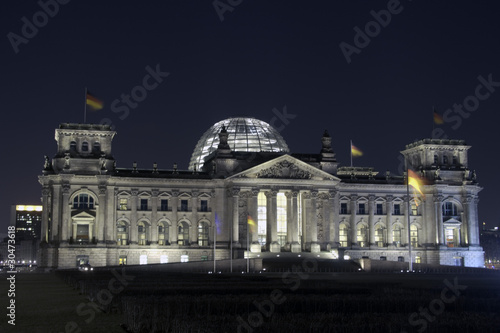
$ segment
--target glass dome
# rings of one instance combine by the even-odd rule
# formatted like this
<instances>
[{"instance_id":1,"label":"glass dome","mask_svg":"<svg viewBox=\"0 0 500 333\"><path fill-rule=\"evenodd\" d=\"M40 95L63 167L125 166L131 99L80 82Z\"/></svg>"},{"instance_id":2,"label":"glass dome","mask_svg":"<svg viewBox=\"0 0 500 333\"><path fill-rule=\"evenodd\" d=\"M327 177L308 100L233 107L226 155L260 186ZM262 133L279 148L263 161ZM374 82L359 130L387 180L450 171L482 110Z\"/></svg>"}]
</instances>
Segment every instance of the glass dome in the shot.
<instances>
[{"instance_id":1,"label":"glass dome","mask_svg":"<svg viewBox=\"0 0 500 333\"><path fill-rule=\"evenodd\" d=\"M193 151L189 165L189 169L193 171L195 163L198 170L203 165L205 157L217 149L219 142L219 133L224 124L228 133L228 144L232 151L247 152L289 152L289 148L279 132L266 122L254 118L238 117L226 119L218 122L209 128L201 137Z\"/></svg>"}]
</instances>

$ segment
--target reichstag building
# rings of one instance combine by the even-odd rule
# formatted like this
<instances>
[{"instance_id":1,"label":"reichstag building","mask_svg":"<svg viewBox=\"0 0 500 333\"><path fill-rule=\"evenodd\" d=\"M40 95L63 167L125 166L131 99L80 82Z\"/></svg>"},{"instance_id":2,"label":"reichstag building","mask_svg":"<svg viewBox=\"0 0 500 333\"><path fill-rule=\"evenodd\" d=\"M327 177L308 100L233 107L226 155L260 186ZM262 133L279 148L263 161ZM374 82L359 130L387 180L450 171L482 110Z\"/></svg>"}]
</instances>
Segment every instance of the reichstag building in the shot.
<instances>
[{"instance_id":1,"label":"reichstag building","mask_svg":"<svg viewBox=\"0 0 500 333\"><path fill-rule=\"evenodd\" d=\"M38 177L42 188L42 238L39 256L39 266L47 268L71 268L83 263L100 266L196 261L234 258L275 256L286 252L301 255L318 255L335 260L367 258L381 260L409 262L408 246L412 248L412 262L480 267L484 265L484 255L479 243L478 194L482 188L477 184L475 173L468 168L468 146L461 140L426 139L406 145L402 153L426 182L423 187L424 197L408 196L404 177L363 167L339 167L328 132L318 134L318 153L292 154L281 134L267 123L257 119L240 117L225 119L211 126L201 137L193 151L188 170L160 169L154 164L151 169L118 167L112 153L112 140L116 133L107 125L63 123L54 131L58 150L53 158L46 157L43 174Z\"/></svg>"}]
</instances>

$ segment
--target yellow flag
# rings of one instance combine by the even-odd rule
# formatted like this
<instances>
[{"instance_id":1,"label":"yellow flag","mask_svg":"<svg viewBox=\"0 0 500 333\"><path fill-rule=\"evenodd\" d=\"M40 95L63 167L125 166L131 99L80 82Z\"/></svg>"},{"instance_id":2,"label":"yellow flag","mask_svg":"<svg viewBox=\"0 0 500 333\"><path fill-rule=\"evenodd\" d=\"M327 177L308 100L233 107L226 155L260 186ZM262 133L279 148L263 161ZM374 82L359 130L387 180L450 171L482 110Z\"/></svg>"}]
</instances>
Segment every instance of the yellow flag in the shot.
<instances>
[{"instance_id":1,"label":"yellow flag","mask_svg":"<svg viewBox=\"0 0 500 333\"><path fill-rule=\"evenodd\" d=\"M413 187L413 189L417 192L425 199L425 195L422 191L423 181L414 171L410 170L408 170L408 185Z\"/></svg>"},{"instance_id":2,"label":"yellow flag","mask_svg":"<svg viewBox=\"0 0 500 333\"><path fill-rule=\"evenodd\" d=\"M248 224L251 232L253 232L257 229L255 229L257 226L256 222L252 219L250 215L248 215Z\"/></svg>"}]
</instances>

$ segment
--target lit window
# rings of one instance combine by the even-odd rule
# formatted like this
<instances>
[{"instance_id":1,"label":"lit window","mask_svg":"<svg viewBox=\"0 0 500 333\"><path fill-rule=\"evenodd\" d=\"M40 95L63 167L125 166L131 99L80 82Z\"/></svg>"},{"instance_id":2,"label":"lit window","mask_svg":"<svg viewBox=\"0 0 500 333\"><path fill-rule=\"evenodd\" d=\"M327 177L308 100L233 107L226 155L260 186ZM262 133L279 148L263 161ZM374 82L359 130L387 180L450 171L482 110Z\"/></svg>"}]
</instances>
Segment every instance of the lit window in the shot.
<instances>
[{"instance_id":1,"label":"lit window","mask_svg":"<svg viewBox=\"0 0 500 333\"><path fill-rule=\"evenodd\" d=\"M414 215L418 215L418 206L414 203L412 203L411 206L411 214Z\"/></svg>"},{"instance_id":2,"label":"lit window","mask_svg":"<svg viewBox=\"0 0 500 333\"><path fill-rule=\"evenodd\" d=\"M161 245L167 245L169 242L169 229L168 224L164 224L162 221L158 226L158 244Z\"/></svg>"},{"instance_id":3,"label":"lit window","mask_svg":"<svg viewBox=\"0 0 500 333\"><path fill-rule=\"evenodd\" d=\"M357 230L357 242L361 247L365 247L368 245L367 242L367 230L366 226L362 225L358 225Z\"/></svg>"},{"instance_id":4,"label":"lit window","mask_svg":"<svg viewBox=\"0 0 500 333\"><path fill-rule=\"evenodd\" d=\"M168 263L168 255L161 255L160 258L160 263Z\"/></svg>"},{"instance_id":5,"label":"lit window","mask_svg":"<svg viewBox=\"0 0 500 333\"><path fill-rule=\"evenodd\" d=\"M340 247L347 247L348 245L348 229L346 225L344 224L340 224L339 229L339 239Z\"/></svg>"},{"instance_id":6,"label":"lit window","mask_svg":"<svg viewBox=\"0 0 500 333\"><path fill-rule=\"evenodd\" d=\"M396 246L400 246L401 244L401 229L399 225L395 225L392 232L393 234L393 244Z\"/></svg>"},{"instance_id":7,"label":"lit window","mask_svg":"<svg viewBox=\"0 0 500 333\"><path fill-rule=\"evenodd\" d=\"M384 233L384 228L381 226L377 226L376 230L375 231L375 242L378 247L383 247L385 242Z\"/></svg>"},{"instance_id":8,"label":"lit window","mask_svg":"<svg viewBox=\"0 0 500 333\"><path fill-rule=\"evenodd\" d=\"M127 245L128 243L128 228L125 222L121 221L117 223L117 244L120 245Z\"/></svg>"},{"instance_id":9,"label":"lit window","mask_svg":"<svg viewBox=\"0 0 500 333\"><path fill-rule=\"evenodd\" d=\"M148 261L147 259L147 255L140 255L140 265L146 265Z\"/></svg>"},{"instance_id":10,"label":"lit window","mask_svg":"<svg viewBox=\"0 0 500 333\"><path fill-rule=\"evenodd\" d=\"M416 225L411 225L410 230L411 246L414 247L418 247L418 229Z\"/></svg>"},{"instance_id":11,"label":"lit window","mask_svg":"<svg viewBox=\"0 0 500 333\"><path fill-rule=\"evenodd\" d=\"M119 209L122 210L127 210L128 199L124 198L121 198L119 202Z\"/></svg>"},{"instance_id":12,"label":"lit window","mask_svg":"<svg viewBox=\"0 0 500 333\"><path fill-rule=\"evenodd\" d=\"M189 245L189 227L187 223L183 222L181 222L178 227L178 245L185 245L185 246Z\"/></svg>"},{"instance_id":13,"label":"lit window","mask_svg":"<svg viewBox=\"0 0 500 333\"><path fill-rule=\"evenodd\" d=\"M208 246L209 244L209 227L207 223L205 222L201 222L198 227L198 245L201 246Z\"/></svg>"},{"instance_id":14,"label":"lit window","mask_svg":"<svg viewBox=\"0 0 500 333\"><path fill-rule=\"evenodd\" d=\"M138 244L141 245L147 245L148 241L147 234L147 225L143 222L139 222L137 227L138 229Z\"/></svg>"},{"instance_id":15,"label":"lit window","mask_svg":"<svg viewBox=\"0 0 500 333\"><path fill-rule=\"evenodd\" d=\"M189 262L189 258L188 255L181 255L181 262Z\"/></svg>"}]
</instances>

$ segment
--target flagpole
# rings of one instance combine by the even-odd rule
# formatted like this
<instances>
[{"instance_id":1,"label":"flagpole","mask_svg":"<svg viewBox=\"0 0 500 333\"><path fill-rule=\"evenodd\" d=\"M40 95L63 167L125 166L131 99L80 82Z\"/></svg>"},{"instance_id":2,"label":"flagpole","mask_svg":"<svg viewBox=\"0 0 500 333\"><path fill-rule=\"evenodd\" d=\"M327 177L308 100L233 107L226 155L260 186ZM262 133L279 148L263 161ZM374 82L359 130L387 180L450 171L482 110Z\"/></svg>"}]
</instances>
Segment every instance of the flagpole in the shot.
<instances>
[{"instance_id":1,"label":"flagpole","mask_svg":"<svg viewBox=\"0 0 500 333\"><path fill-rule=\"evenodd\" d=\"M231 221L230 236L230 271L232 274L233 270L233 265L232 261L233 253L233 221Z\"/></svg>"},{"instance_id":2,"label":"flagpole","mask_svg":"<svg viewBox=\"0 0 500 333\"><path fill-rule=\"evenodd\" d=\"M407 224L408 247L409 251L409 271L412 272L413 270L412 260L411 241L410 220L410 205L409 184L409 166L405 155L406 178L407 186L407 213L408 219Z\"/></svg>"},{"instance_id":3,"label":"flagpole","mask_svg":"<svg viewBox=\"0 0 500 333\"><path fill-rule=\"evenodd\" d=\"M352 153L352 140L350 140L350 155L351 167L353 166Z\"/></svg>"},{"instance_id":4,"label":"flagpole","mask_svg":"<svg viewBox=\"0 0 500 333\"><path fill-rule=\"evenodd\" d=\"M248 274L249 272L249 256L250 252L249 245L249 228L250 224L248 222L249 222L247 217L247 272Z\"/></svg>"},{"instance_id":5,"label":"flagpole","mask_svg":"<svg viewBox=\"0 0 500 333\"><path fill-rule=\"evenodd\" d=\"M84 108L84 124L86 123L86 119L87 107L87 87L85 87L85 93Z\"/></svg>"},{"instance_id":6,"label":"flagpole","mask_svg":"<svg viewBox=\"0 0 500 333\"><path fill-rule=\"evenodd\" d=\"M213 263L213 274L216 274L216 243L217 225L217 215L215 215L214 230L214 246Z\"/></svg>"},{"instance_id":7,"label":"flagpole","mask_svg":"<svg viewBox=\"0 0 500 333\"><path fill-rule=\"evenodd\" d=\"M434 132L435 126L434 116L435 114L435 107L433 106L432 122L432 126L431 139L433 139L433 137L432 137Z\"/></svg>"}]
</instances>

